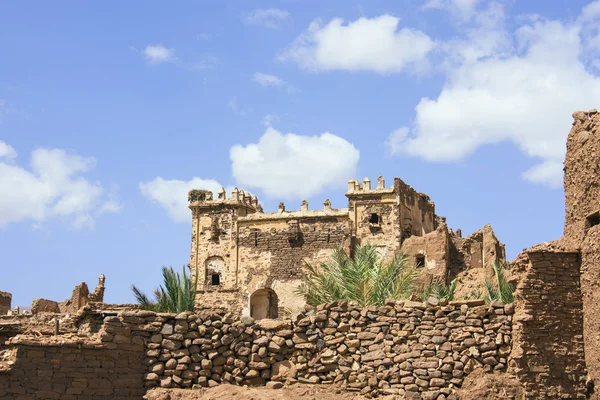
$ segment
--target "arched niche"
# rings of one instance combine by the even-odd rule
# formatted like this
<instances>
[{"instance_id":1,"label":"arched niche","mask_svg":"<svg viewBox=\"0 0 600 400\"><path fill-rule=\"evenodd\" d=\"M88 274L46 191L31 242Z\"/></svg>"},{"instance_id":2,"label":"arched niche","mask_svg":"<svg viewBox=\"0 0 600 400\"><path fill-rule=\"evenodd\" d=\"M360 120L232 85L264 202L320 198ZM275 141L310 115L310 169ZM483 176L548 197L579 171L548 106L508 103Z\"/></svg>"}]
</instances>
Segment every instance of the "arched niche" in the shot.
<instances>
[{"instance_id":1,"label":"arched niche","mask_svg":"<svg viewBox=\"0 0 600 400\"><path fill-rule=\"evenodd\" d=\"M265 318L274 319L278 317L278 298L276 293L271 289L266 288L264 289L259 289L252 294L250 298L250 316L256 320L265 319Z\"/></svg>"},{"instance_id":2,"label":"arched niche","mask_svg":"<svg viewBox=\"0 0 600 400\"><path fill-rule=\"evenodd\" d=\"M219 256L213 256L206 259L205 264L205 282L206 286L222 286L223 282L225 267L225 262L223 258Z\"/></svg>"}]
</instances>

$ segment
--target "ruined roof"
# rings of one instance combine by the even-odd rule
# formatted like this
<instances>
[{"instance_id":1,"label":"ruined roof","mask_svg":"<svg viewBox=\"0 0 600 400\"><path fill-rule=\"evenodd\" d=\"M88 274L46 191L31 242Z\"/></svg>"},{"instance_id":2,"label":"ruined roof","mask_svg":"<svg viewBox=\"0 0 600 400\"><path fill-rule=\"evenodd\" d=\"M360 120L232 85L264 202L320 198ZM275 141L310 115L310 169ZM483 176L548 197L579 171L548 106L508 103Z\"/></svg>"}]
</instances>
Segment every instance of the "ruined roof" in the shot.
<instances>
[{"instance_id":1,"label":"ruined roof","mask_svg":"<svg viewBox=\"0 0 600 400\"><path fill-rule=\"evenodd\" d=\"M238 218L238 222L268 220L290 219L324 217L348 217L348 208L342 208L340 209L308 210L287 211L272 213L259 213L251 214Z\"/></svg>"}]
</instances>

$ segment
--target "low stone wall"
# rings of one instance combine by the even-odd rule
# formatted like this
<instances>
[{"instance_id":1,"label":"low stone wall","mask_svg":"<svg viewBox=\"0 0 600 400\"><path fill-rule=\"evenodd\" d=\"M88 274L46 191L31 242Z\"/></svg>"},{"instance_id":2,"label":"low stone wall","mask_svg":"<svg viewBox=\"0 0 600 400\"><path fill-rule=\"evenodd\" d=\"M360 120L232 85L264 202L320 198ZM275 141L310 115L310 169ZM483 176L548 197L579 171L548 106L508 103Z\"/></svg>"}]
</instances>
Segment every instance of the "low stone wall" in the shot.
<instances>
[{"instance_id":1,"label":"low stone wall","mask_svg":"<svg viewBox=\"0 0 600 400\"><path fill-rule=\"evenodd\" d=\"M91 336L13 337L6 345L13 356L11 362L0 364L0 399L30 398L37 399L115 398L127 399L140 398L147 388L213 386L224 383L279 387L285 382L341 384L348 390L373 395L399 393L409 398L453 398L452 389L461 385L465 376L478 365L487 370L505 371L511 344L512 305L495 304L488 306L475 302L435 306L422 303L390 301L386 306L361 308L343 302L327 304L285 320L235 321L227 316L207 313L158 314L146 311L127 311L115 316L92 315L87 325L80 326L80 332L94 332Z\"/></svg>"},{"instance_id":2,"label":"low stone wall","mask_svg":"<svg viewBox=\"0 0 600 400\"><path fill-rule=\"evenodd\" d=\"M137 327L131 328L134 335L138 329L148 333L145 387L175 387L212 386L223 383L279 386L276 382L343 383L347 389L375 395L380 394L405 393L408 398L436 398L450 395L452 387L460 386L465 375L480 364L487 370L505 370L510 352L512 307L499 304L470 307L466 305L429 306L419 303L392 302L385 306L361 309L344 303L330 303L311 312L295 315L292 320L264 320L244 323L215 315L183 313L178 315L162 314L136 319ZM119 336L106 335L103 340L114 340ZM123 319L131 322L133 316Z\"/></svg>"},{"instance_id":3,"label":"low stone wall","mask_svg":"<svg viewBox=\"0 0 600 400\"><path fill-rule=\"evenodd\" d=\"M0 398L4 400L31 399L59 399L64 400L89 399L93 400L108 399L140 399L145 393L143 378L145 370L142 364L144 353L143 340L136 343L106 344L80 339L76 340L60 337L46 338L42 342L38 339L11 339L12 360L0 362Z\"/></svg>"}]
</instances>

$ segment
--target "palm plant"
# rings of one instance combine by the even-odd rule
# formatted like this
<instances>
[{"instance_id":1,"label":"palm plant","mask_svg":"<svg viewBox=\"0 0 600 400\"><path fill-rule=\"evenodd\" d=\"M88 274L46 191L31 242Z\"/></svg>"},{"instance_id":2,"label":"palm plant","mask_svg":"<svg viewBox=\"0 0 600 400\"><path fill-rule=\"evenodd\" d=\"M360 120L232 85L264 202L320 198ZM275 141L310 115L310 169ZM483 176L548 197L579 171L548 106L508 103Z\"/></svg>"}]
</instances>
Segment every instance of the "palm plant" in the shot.
<instances>
[{"instance_id":1,"label":"palm plant","mask_svg":"<svg viewBox=\"0 0 600 400\"><path fill-rule=\"evenodd\" d=\"M375 247L369 245L355 248L353 256L349 257L342 249L336 249L327 263L322 263L317 267L307 263L306 267L309 273L295 292L304 297L307 303L314 305L341 300L356 301L360 306L383 305L386 299L399 299L409 297L415 277L415 273L408 265L407 258L403 255L398 255L389 263L384 263L377 252Z\"/></svg>"},{"instance_id":2,"label":"palm plant","mask_svg":"<svg viewBox=\"0 0 600 400\"><path fill-rule=\"evenodd\" d=\"M485 296L486 303L490 303L491 301L498 300L505 304L514 302L514 292L515 288L513 284L509 283L504 276L504 269L500 263L496 261L493 266L495 278L495 283L488 279L484 280L484 285L487 292Z\"/></svg>"},{"instance_id":3,"label":"palm plant","mask_svg":"<svg viewBox=\"0 0 600 400\"><path fill-rule=\"evenodd\" d=\"M163 284L154 290L154 302L134 285L132 285L132 290L137 301L144 309L159 312L174 312L179 313L185 311L194 311L198 274L196 274L194 283L186 273L184 265L182 275L176 273L172 267L166 267L162 266Z\"/></svg>"},{"instance_id":4,"label":"palm plant","mask_svg":"<svg viewBox=\"0 0 600 400\"><path fill-rule=\"evenodd\" d=\"M457 280L455 279L448 285L438 280L430 283L423 288L422 297L424 301L431 297L438 299L445 299L449 301L453 300L457 284Z\"/></svg>"}]
</instances>

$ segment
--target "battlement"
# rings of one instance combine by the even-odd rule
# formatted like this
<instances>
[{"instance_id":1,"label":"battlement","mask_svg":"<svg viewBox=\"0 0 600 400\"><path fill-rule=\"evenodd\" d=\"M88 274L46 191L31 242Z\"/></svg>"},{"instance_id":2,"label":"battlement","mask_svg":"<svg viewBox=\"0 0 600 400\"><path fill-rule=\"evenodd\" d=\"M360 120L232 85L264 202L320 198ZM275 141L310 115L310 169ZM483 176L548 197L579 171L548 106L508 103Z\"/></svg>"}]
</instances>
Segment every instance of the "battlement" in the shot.
<instances>
[{"instance_id":1,"label":"battlement","mask_svg":"<svg viewBox=\"0 0 600 400\"><path fill-rule=\"evenodd\" d=\"M385 182L384 177L380 175L377 180L377 184L376 188L372 188L371 184L371 180L367 177L364 178L362 183L360 183L355 179L350 179L348 182L348 188L346 196L360 194L360 195L371 194L393 193L395 188L391 187L386 189L385 186Z\"/></svg>"},{"instance_id":2,"label":"battlement","mask_svg":"<svg viewBox=\"0 0 600 400\"><path fill-rule=\"evenodd\" d=\"M226 205L237 207L245 208L252 212L262 213L263 211L262 207L259 202L257 197L245 192L244 190L239 190L237 187L232 190L230 197L228 198L225 190L222 186L217 194L217 198L215 201L213 191L201 189L193 189L188 192L188 200L190 208L208 208Z\"/></svg>"},{"instance_id":3,"label":"battlement","mask_svg":"<svg viewBox=\"0 0 600 400\"><path fill-rule=\"evenodd\" d=\"M266 220L289 219L307 218L326 217L348 217L348 209L346 208L336 209L332 208L329 199L326 199L323 203L323 208L318 210L309 210L309 208L307 200L303 200L300 207L300 210L292 211L286 211L284 202L279 202L278 211L274 213L261 213L251 214L239 218L238 221L251 221Z\"/></svg>"}]
</instances>

